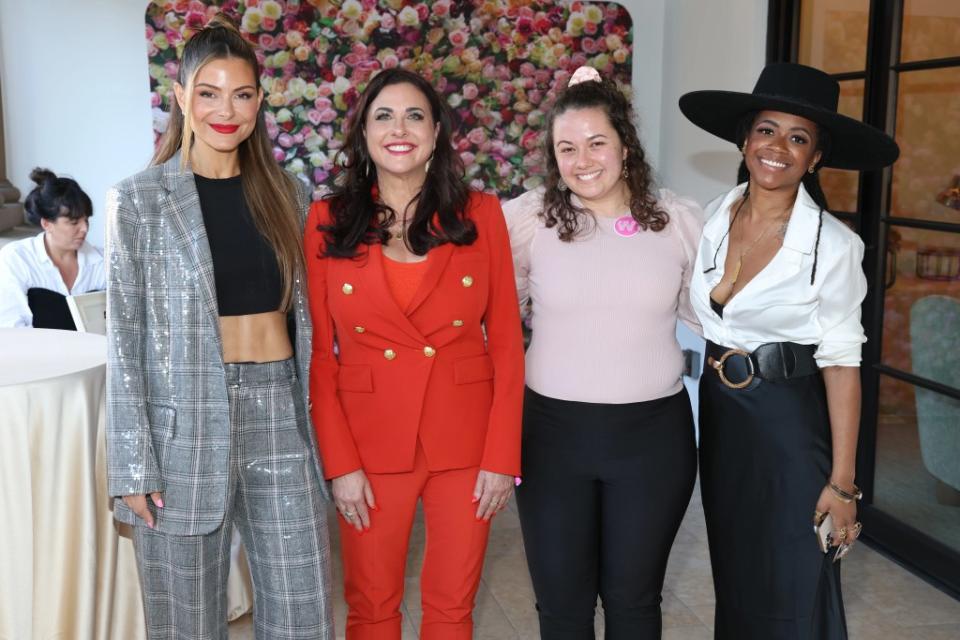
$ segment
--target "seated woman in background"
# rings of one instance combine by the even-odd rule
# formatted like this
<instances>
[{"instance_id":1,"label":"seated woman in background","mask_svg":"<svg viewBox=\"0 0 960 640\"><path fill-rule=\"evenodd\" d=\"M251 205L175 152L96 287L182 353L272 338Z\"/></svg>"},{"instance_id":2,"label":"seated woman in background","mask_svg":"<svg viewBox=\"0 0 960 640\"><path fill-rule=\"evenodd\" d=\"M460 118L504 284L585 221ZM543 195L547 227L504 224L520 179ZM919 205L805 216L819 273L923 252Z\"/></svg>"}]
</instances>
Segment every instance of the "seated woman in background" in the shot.
<instances>
[{"instance_id":1,"label":"seated woman in background","mask_svg":"<svg viewBox=\"0 0 960 640\"><path fill-rule=\"evenodd\" d=\"M66 303L66 296L106 289L104 264L101 251L85 241L93 211L90 198L73 179L58 177L48 169L35 168L29 177L38 185L26 196L25 207L31 222L40 224L44 230L38 235L8 244L0 249L0 327L31 327L76 330Z\"/></svg>"}]
</instances>

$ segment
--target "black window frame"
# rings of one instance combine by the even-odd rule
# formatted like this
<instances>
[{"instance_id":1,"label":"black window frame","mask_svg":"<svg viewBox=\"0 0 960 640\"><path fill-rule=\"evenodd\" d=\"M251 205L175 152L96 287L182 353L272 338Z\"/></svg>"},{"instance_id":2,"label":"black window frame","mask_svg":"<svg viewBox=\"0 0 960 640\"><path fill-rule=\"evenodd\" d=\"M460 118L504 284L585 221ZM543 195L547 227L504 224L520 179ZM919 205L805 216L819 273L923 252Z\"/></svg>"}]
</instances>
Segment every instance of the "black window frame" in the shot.
<instances>
[{"instance_id":1,"label":"black window frame","mask_svg":"<svg viewBox=\"0 0 960 640\"><path fill-rule=\"evenodd\" d=\"M866 248L863 265L869 286L862 308L863 322L868 341L864 346L861 373L863 396L857 463L857 477L864 494L859 516L864 525L864 540L954 597L960 598L960 551L952 548L873 505L875 479L880 380L883 375L960 400L960 390L884 364L881 360L883 325L887 235L890 227L906 227L960 233L960 224L889 216L892 181L892 168L860 172L856 213L837 212L833 215L850 222L864 241ZM898 61L904 0L870 0L865 68L861 71L831 74L836 80L864 79L864 122L894 135L899 73L911 71L960 67L960 56L902 63ZM766 63L798 61L801 0L769 0Z\"/></svg>"}]
</instances>

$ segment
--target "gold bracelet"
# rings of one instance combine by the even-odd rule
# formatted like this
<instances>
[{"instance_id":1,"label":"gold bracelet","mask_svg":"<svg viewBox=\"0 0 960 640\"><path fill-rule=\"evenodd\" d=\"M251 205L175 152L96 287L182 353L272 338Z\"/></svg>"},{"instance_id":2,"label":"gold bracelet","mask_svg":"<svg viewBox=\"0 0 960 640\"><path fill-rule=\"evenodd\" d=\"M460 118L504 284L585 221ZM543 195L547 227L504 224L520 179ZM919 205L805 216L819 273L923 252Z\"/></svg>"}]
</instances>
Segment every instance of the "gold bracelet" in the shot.
<instances>
[{"instance_id":1,"label":"gold bracelet","mask_svg":"<svg viewBox=\"0 0 960 640\"><path fill-rule=\"evenodd\" d=\"M847 492L842 489L836 484L830 481L828 485L831 490L838 499L845 503L850 503L856 500L861 500L863 495L861 490L854 484L852 493Z\"/></svg>"}]
</instances>

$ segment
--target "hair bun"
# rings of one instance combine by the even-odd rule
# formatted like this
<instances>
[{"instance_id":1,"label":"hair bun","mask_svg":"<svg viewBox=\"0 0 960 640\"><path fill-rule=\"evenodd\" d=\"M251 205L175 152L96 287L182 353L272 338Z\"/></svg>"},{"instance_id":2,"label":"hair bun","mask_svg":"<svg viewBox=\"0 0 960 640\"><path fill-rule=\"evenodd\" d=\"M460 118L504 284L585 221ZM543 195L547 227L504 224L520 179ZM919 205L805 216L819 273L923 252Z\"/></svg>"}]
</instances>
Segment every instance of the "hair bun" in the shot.
<instances>
[{"instance_id":1,"label":"hair bun","mask_svg":"<svg viewBox=\"0 0 960 640\"><path fill-rule=\"evenodd\" d=\"M235 19L234 19L226 13L221 11L219 12L210 19L205 26L206 29L219 28L227 29L239 33L240 31L239 25Z\"/></svg>"},{"instance_id":2,"label":"hair bun","mask_svg":"<svg viewBox=\"0 0 960 640\"><path fill-rule=\"evenodd\" d=\"M29 178L38 185L42 185L49 180L54 180L58 177L53 172L46 168L36 167L30 172Z\"/></svg>"}]
</instances>

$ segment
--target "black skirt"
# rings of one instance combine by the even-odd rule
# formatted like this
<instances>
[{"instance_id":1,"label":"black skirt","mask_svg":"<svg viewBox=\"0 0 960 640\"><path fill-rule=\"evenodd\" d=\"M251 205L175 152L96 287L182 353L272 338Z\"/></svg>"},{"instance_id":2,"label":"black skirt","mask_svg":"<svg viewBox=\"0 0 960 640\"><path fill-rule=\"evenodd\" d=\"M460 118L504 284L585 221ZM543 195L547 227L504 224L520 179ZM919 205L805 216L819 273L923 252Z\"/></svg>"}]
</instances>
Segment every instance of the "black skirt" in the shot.
<instances>
[{"instance_id":1,"label":"black skirt","mask_svg":"<svg viewBox=\"0 0 960 640\"><path fill-rule=\"evenodd\" d=\"M840 586L840 564L821 552L813 528L813 513L832 466L831 437L824 385L820 374L779 382L762 382L752 390L730 389L721 382L716 372L708 368L700 380L700 461L701 487L716 594L715 639L725 640L846 640L847 633Z\"/></svg>"}]
</instances>

